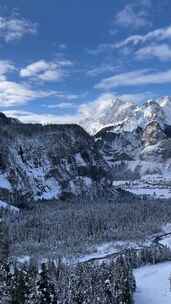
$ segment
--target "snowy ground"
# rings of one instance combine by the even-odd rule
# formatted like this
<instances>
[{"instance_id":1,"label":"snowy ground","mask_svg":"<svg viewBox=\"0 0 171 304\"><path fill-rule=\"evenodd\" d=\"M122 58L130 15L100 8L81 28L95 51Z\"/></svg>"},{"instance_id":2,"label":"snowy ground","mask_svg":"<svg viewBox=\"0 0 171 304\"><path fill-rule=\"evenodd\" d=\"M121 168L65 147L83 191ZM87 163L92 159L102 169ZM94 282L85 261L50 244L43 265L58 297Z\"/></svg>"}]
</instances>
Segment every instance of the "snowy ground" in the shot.
<instances>
[{"instance_id":1,"label":"snowy ground","mask_svg":"<svg viewBox=\"0 0 171 304\"><path fill-rule=\"evenodd\" d=\"M171 235L167 236L163 238L160 240L160 244L164 245L165 246L166 246L171 249Z\"/></svg>"},{"instance_id":2,"label":"snowy ground","mask_svg":"<svg viewBox=\"0 0 171 304\"><path fill-rule=\"evenodd\" d=\"M171 302L171 290L170 286L169 277L171 273L171 262L167 262L151 266L145 266L135 270L134 273L136 279L137 285L137 290L134 296L135 302L135 304L170 304Z\"/></svg>"},{"instance_id":3,"label":"snowy ground","mask_svg":"<svg viewBox=\"0 0 171 304\"><path fill-rule=\"evenodd\" d=\"M0 200L0 208L5 208L6 209L7 208L12 211L15 212L19 212L19 209L13 206L12 206L5 202Z\"/></svg>"},{"instance_id":4,"label":"snowy ground","mask_svg":"<svg viewBox=\"0 0 171 304\"><path fill-rule=\"evenodd\" d=\"M140 195L146 195L150 197L157 198L161 198L166 199L171 198L171 176L167 175L162 176L155 174L157 175L146 175L141 178L142 179L132 181L128 180L124 180L114 181L113 184L115 186L123 189L135 194Z\"/></svg>"}]
</instances>

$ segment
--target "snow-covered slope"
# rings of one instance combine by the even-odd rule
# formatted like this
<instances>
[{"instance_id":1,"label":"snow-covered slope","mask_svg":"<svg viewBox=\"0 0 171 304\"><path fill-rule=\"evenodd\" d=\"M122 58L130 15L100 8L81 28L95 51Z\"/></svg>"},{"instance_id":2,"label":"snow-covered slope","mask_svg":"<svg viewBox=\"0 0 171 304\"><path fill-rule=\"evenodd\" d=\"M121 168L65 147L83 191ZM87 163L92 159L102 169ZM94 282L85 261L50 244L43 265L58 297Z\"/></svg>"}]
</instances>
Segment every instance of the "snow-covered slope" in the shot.
<instances>
[{"instance_id":1,"label":"snow-covered slope","mask_svg":"<svg viewBox=\"0 0 171 304\"><path fill-rule=\"evenodd\" d=\"M162 263L151 266L145 266L138 269L134 271L134 273L136 280L137 286L137 290L134 297L135 304L170 304L171 302L171 287L170 283L171 271L171 263L169 262L165 262L167 263Z\"/></svg>"},{"instance_id":2,"label":"snow-covered slope","mask_svg":"<svg viewBox=\"0 0 171 304\"><path fill-rule=\"evenodd\" d=\"M162 109L163 110L166 124L171 125L171 97L167 96L165 97L163 97L157 100L158 103Z\"/></svg>"}]
</instances>

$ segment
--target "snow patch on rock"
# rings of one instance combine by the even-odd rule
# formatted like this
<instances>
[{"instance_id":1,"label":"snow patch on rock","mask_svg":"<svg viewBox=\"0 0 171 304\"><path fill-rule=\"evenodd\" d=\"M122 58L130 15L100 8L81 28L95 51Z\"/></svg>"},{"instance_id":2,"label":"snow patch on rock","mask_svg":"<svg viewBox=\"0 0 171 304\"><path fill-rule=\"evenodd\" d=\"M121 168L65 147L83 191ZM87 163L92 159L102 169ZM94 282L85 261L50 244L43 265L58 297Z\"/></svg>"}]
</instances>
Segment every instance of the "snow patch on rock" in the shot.
<instances>
[{"instance_id":1,"label":"snow patch on rock","mask_svg":"<svg viewBox=\"0 0 171 304\"><path fill-rule=\"evenodd\" d=\"M9 190L10 192L11 188L11 185L6 176L2 174L0 174L0 188Z\"/></svg>"}]
</instances>

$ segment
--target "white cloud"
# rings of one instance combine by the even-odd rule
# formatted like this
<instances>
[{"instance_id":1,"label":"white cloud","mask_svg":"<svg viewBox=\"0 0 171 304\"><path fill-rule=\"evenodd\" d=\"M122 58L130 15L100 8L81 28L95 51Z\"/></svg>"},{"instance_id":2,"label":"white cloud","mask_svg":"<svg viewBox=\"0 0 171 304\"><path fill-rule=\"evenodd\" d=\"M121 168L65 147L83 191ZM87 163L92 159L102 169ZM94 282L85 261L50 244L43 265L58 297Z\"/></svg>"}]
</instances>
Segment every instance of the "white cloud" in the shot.
<instances>
[{"instance_id":1,"label":"white cloud","mask_svg":"<svg viewBox=\"0 0 171 304\"><path fill-rule=\"evenodd\" d=\"M138 59L143 60L147 58L155 57L162 61L168 60L171 59L171 47L166 44L161 44L157 45L155 44L150 45L146 47L142 48L141 47L138 51L137 50L135 54L137 58Z\"/></svg>"},{"instance_id":2,"label":"white cloud","mask_svg":"<svg viewBox=\"0 0 171 304\"><path fill-rule=\"evenodd\" d=\"M30 65L29 65L25 68L20 71L20 75L23 77L26 77L35 76L39 73L41 73L47 70L47 69L51 69L56 68L56 64L54 68L54 65L50 64L43 60L41 60L39 61L34 63Z\"/></svg>"},{"instance_id":3,"label":"white cloud","mask_svg":"<svg viewBox=\"0 0 171 304\"><path fill-rule=\"evenodd\" d=\"M30 87L24 84L16 83L18 82L9 81L4 78L5 79L0 79L0 106L9 107L18 105L22 105L30 101L35 99L42 98L50 96L55 96L56 92L52 91L44 91L34 90Z\"/></svg>"},{"instance_id":4,"label":"white cloud","mask_svg":"<svg viewBox=\"0 0 171 304\"><path fill-rule=\"evenodd\" d=\"M116 71L119 67L111 64L102 64L98 66L88 70L87 73L88 76L95 77L101 74L108 72L112 72Z\"/></svg>"},{"instance_id":5,"label":"white cloud","mask_svg":"<svg viewBox=\"0 0 171 304\"><path fill-rule=\"evenodd\" d=\"M12 62L5 60L0 60L0 76L4 76L8 73L15 70L15 67Z\"/></svg>"},{"instance_id":6,"label":"white cloud","mask_svg":"<svg viewBox=\"0 0 171 304\"><path fill-rule=\"evenodd\" d=\"M62 96L66 99L71 100L75 100L79 98L83 98L85 94L85 93L82 94L78 95L80 94L76 95L78 94L70 94L66 95L66 94Z\"/></svg>"},{"instance_id":7,"label":"white cloud","mask_svg":"<svg viewBox=\"0 0 171 304\"><path fill-rule=\"evenodd\" d=\"M147 69L143 69L145 70L136 70L131 72L123 73L107 78L104 79L94 87L101 89L107 90L112 88L126 86L134 86L143 85L156 84L160 84L171 83L171 70L169 70L162 72L151 71Z\"/></svg>"},{"instance_id":8,"label":"white cloud","mask_svg":"<svg viewBox=\"0 0 171 304\"><path fill-rule=\"evenodd\" d=\"M2 111L8 116L13 117L18 119L23 122L28 123L40 123L45 124L52 123L56 123L60 124L65 123L73 123L77 121L78 121L77 117L73 115L73 116L68 115L60 116L46 113L42 114L32 112L16 110L10 110L8 111Z\"/></svg>"},{"instance_id":9,"label":"white cloud","mask_svg":"<svg viewBox=\"0 0 171 304\"><path fill-rule=\"evenodd\" d=\"M157 29L153 31L151 31L144 35L133 35L124 40L120 42L115 44L114 46L115 48L119 48L124 47L130 44L137 45L140 43L152 42L157 41L163 41L171 38L171 26L167 26L169 27L161 28Z\"/></svg>"},{"instance_id":10,"label":"white cloud","mask_svg":"<svg viewBox=\"0 0 171 304\"><path fill-rule=\"evenodd\" d=\"M102 94L96 99L91 102L84 104L80 106L80 115L83 120L87 117L90 118L92 114L93 115L98 115L98 113L102 113L105 108L106 110L106 107L110 107L111 103L112 105L112 101L114 97L115 96L111 93L104 93L106 94Z\"/></svg>"},{"instance_id":11,"label":"white cloud","mask_svg":"<svg viewBox=\"0 0 171 304\"><path fill-rule=\"evenodd\" d=\"M62 70L58 69L59 70L50 70L44 71L41 75L41 72L38 76L38 77L40 80L49 82L52 81L58 81L62 79L63 78L63 74Z\"/></svg>"},{"instance_id":12,"label":"white cloud","mask_svg":"<svg viewBox=\"0 0 171 304\"><path fill-rule=\"evenodd\" d=\"M111 52L109 51L113 50L114 47L112 43L103 43L99 44L96 48L92 49L86 49L86 50L89 55L93 55L95 56L105 52Z\"/></svg>"},{"instance_id":13,"label":"white cloud","mask_svg":"<svg viewBox=\"0 0 171 304\"><path fill-rule=\"evenodd\" d=\"M66 50L67 48L67 44L63 43L62 43L58 45L58 48L62 50Z\"/></svg>"},{"instance_id":14,"label":"white cloud","mask_svg":"<svg viewBox=\"0 0 171 304\"><path fill-rule=\"evenodd\" d=\"M32 35L37 33L37 24L31 22L23 18L15 17L11 16L13 17L6 18L4 17L0 17L0 38L1 38L6 41L4 42L9 42L14 40L18 40L22 38L24 35L28 34L32 34Z\"/></svg>"},{"instance_id":15,"label":"white cloud","mask_svg":"<svg viewBox=\"0 0 171 304\"><path fill-rule=\"evenodd\" d=\"M146 101L146 100L154 97L154 96L155 95L150 92L145 92L141 93L137 93L131 94L132 93L126 94L117 95L119 98L120 99L124 101L133 101L137 103L140 103ZM116 94L115 97L116 99Z\"/></svg>"},{"instance_id":16,"label":"white cloud","mask_svg":"<svg viewBox=\"0 0 171 304\"><path fill-rule=\"evenodd\" d=\"M68 60L62 60L51 62L49 62L45 60L40 60L38 61L33 63L29 65L22 69L21 68L20 75L21 77L25 77L30 78L30 77L36 80L46 81L48 82L55 81L59 81L63 78L65 73L64 71L64 67L70 66L73 64Z\"/></svg>"},{"instance_id":17,"label":"white cloud","mask_svg":"<svg viewBox=\"0 0 171 304\"><path fill-rule=\"evenodd\" d=\"M58 59L58 61L56 61L57 65L60 66L65 66L63 67L72 66L73 65L72 61L65 59Z\"/></svg>"},{"instance_id":18,"label":"white cloud","mask_svg":"<svg viewBox=\"0 0 171 304\"><path fill-rule=\"evenodd\" d=\"M131 27L138 28L146 26L150 24L149 20L147 17L146 11L143 9L139 11L138 9L137 11L137 6L128 4L116 15L115 19L115 23L121 26L126 27Z\"/></svg>"},{"instance_id":19,"label":"white cloud","mask_svg":"<svg viewBox=\"0 0 171 304\"><path fill-rule=\"evenodd\" d=\"M36 91L34 90L30 87L25 84L14 82L16 81L9 81L7 78L7 74L11 72L16 70L16 68L14 64L9 61L5 60L0 60L0 106L10 107L11 106L23 104L33 99L44 97L48 96L52 94L52 92Z\"/></svg>"},{"instance_id":20,"label":"white cloud","mask_svg":"<svg viewBox=\"0 0 171 304\"><path fill-rule=\"evenodd\" d=\"M73 104L75 103L67 102L63 102L55 104L47 105L47 108L52 109L58 108L63 109L71 108L77 105Z\"/></svg>"},{"instance_id":21,"label":"white cloud","mask_svg":"<svg viewBox=\"0 0 171 304\"><path fill-rule=\"evenodd\" d=\"M0 60L0 107L8 107L17 106L25 104L30 101L38 99L52 96L57 98L61 98L67 100L73 100L78 98L78 95L70 94L66 94L63 92L54 90L43 90L31 85L21 82L13 81L8 79L8 74L11 72L18 71L15 65L11 62L7 60ZM52 71L48 70L44 71L41 75L42 79L54 79L55 75L55 71L53 72L53 68L56 67L56 64L50 64L43 62L39 62L26 71L28 76L40 71L40 72L45 69L51 67ZM69 65L69 61L62 60L60 63L62 65Z\"/></svg>"}]
</instances>

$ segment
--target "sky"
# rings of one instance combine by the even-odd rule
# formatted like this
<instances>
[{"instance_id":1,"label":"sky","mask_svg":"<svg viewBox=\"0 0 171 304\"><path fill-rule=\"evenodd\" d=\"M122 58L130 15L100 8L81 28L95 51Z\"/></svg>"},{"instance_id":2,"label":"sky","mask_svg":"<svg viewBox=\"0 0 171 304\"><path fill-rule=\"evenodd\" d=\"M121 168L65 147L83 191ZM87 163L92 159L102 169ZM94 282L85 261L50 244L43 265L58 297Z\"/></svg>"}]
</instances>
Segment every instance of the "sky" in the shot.
<instances>
[{"instance_id":1,"label":"sky","mask_svg":"<svg viewBox=\"0 0 171 304\"><path fill-rule=\"evenodd\" d=\"M0 0L0 111L28 122L69 122L78 121L84 117L91 108L95 111L99 106L118 96L122 99L122 102L133 100L138 103L165 95L171 95L171 0L136 0L132 1L126 0L70 0Z\"/></svg>"}]
</instances>

